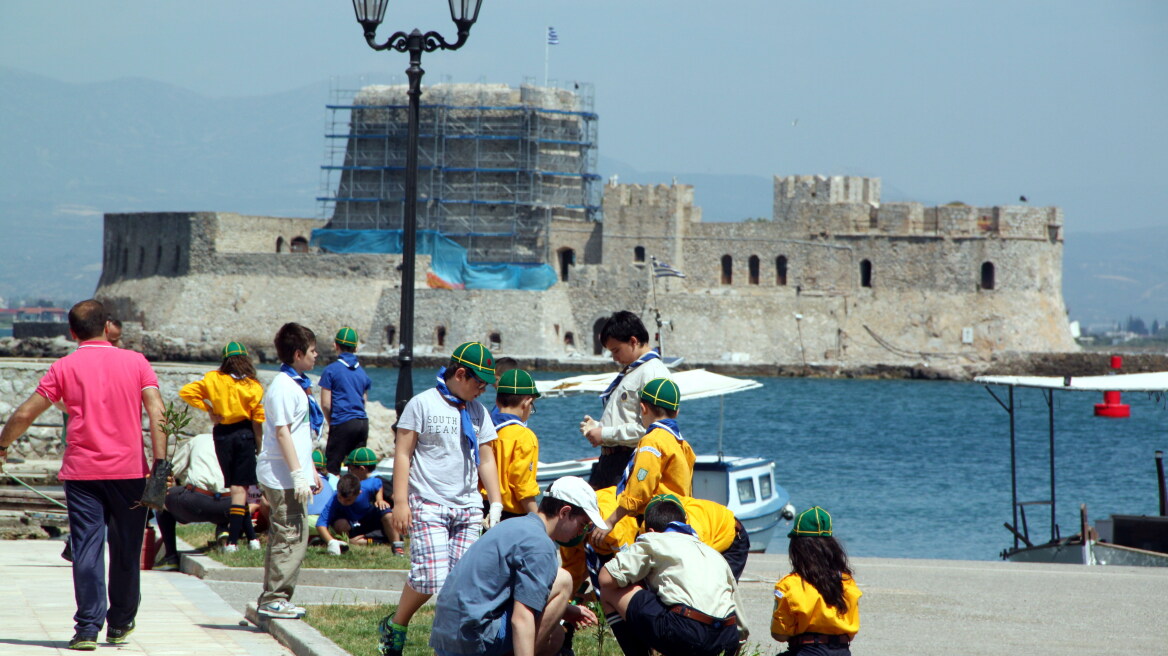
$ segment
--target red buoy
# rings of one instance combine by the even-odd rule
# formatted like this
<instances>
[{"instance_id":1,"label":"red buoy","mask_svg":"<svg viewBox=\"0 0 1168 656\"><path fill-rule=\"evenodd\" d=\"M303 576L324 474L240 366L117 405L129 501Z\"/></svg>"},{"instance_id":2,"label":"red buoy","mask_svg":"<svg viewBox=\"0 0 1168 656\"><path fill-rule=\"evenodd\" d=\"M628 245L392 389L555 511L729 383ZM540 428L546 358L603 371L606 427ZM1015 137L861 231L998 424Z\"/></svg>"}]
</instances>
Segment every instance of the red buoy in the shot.
<instances>
[{"instance_id":1,"label":"red buoy","mask_svg":"<svg viewBox=\"0 0 1168 656\"><path fill-rule=\"evenodd\" d=\"M1103 403L1094 405L1094 415L1099 417L1118 418L1125 418L1130 417L1130 405L1122 403L1121 394L1119 391L1104 391ZM1118 371L1122 365L1122 356L1111 356L1111 368Z\"/></svg>"}]
</instances>

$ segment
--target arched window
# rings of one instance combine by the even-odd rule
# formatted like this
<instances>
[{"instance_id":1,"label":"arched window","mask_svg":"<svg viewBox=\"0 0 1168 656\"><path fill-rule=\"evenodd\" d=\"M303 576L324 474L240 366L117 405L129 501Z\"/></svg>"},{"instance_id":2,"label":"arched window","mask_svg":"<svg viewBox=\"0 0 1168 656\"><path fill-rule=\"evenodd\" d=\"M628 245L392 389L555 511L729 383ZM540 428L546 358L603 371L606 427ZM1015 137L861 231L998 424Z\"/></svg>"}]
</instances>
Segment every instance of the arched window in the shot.
<instances>
[{"instance_id":1,"label":"arched window","mask_svg":"<svg viewBox=\"0 0 1168 656\"><path fill-rule=\"evenodd\" d=\"M754 285L758 285L760 281L760 262L759 257L755 255L751 255L748 260L749 284Z\"/></svg>"},{"instance_id":2,"label":"arched window","mask_svg":"<svg viewBox=\"0 0 1168 656\"><path fill-rule=\"evenodd\" d=\"M276 252L281 253L284 251L285 241L283 237L279 236L276 241Z\"/></svg>"},{"instance_id":3,"label":"arched window","mask_svg":"<svg viewBox=\"0 0 1168 656\"><path fill-rule=\"evenodd\" d=\"M731 285L732 283L733 257L728 254L721 257L721 285Z\"/></svg>"},{"instance_id":4,"label":"arched window","mask_svg":"<svg viewBox=\"0 0 1168 656\"><path fill-rule=\"evenodd\" d=\"M603 317L595 321L592 329L593 341L593 354L598 356L603 354L604 350L604 346L600 339L600 333L608 317Z\"/></svg>"},{"instance_id":5,"label":"arched window","mask_svg":"<svg viewBox=\"0 0 1168 656\"><path fill-rule=\"evenodd\" d=\"M308 240L302 236L297 236L292 239L290 243L290 252L295 253L309 253Z\"/></svg>"},{"instance_id":6,"label":"arched window","mask_svg":"<svg viewBox=\"0 0 1168 656\"><path fill-rule=\"evenodd\" d=\"M991 262L985 262L981 265L980 288L984 290L993 290L995 287L995 265Z\"/></svg>"},{"instance_id":7,"label":"arched window","mask_svg":"<svg viewBox=\"0 0 1168 656\"><path fill-rule=\"evenodd\" d=\"M497 349L501 347L501 336L499 332L491 332L488 337L488 344L489 348L493 349Z\"/></svg>"},{"instance_id":8,"label":"arched window","mask_svg":"<svg viewBox=\"0 0 1168 656\"><path fill-rule=\"evenodd\" d=\"M575 342L574 333L570 331L566 331L564 335L564 345L568 347L575 347Z\"/></svg>"},{"instance_id":9,"label":"arched window","mask_svg":"<svg viewBox=\"0 0 1168 656\"><path fill-rule=\"evenodd\" d=\"M781 255L776 258L776 286L787 286L788 262L786 255Z\"/></svg>"},{"instance_id":10,"label":"arched window","mask_svg":"<svg viewBox=\"0 0 1168 656\"><path fill-rule=\"evenodd\" d=\"M385 326L386 344L387 349L392 347L396 340L396 328L393 324L389 324Z\"/></svg>"},{"instance_id":11,"label":"arched window","mask_svg":"<svg viewBox=\"0 0 1168 656\"><path fill-rule=\"evenodd\" d=\"M860 264L860 279L861 287L869 288L872 287L872 264L870 260L864 259Z\"/></svg>"},{"instance_id":12,"label":"arched window","mask_svg":"<svg viewBox=\"0 0 1168 656\"><path fill-rule=\"evenodd\" d=\"M441 347L445 345L445 340L447 331L444 326L438 325L435 331L435 336L436 346Z\"/></svg>"},{"instance_id":13,"label":"arched window","mask_svg":"<svg viewBox=\"0 0 1168 656\"><path fill-rule=\"evenodd\" d=\"M575 264L575 253L573 249L569 248L564 248L559 251L559 257L560 277L561 281L566 282L569 280L569 275L570 267Z\"/></svg>"},{"instance_id":14,"label":"arched window","mask_svg":"<svg viewBox=\"0 0 1168 656\"><path fill-rule=\"evenodd\" d=\"M639 245L634 248L634 262L641 263L645 262L645 248Z\"/></svg>"}]
</instances>

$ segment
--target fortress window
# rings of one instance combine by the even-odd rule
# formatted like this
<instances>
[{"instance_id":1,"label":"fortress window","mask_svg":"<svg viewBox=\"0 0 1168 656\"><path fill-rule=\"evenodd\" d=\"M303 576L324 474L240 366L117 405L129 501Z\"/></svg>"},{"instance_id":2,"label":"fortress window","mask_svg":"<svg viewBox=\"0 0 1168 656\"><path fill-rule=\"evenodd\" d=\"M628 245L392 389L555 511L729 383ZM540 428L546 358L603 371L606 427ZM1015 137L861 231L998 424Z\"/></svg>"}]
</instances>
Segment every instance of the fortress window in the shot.
<instances>
[{"instance_id":1,"label":"fortress window","mask_svg":"<svg viewBox=\"0 0 1168 656\"><path fill-rule=\"evenodd\" d=\"M597 319L592 328L593 346L593 354L599 356L603 354L605 349L600 339L600 333L608 317L602 317Z\"/></svg>"},{"instance_id":2,"label":"fortress window","mask_svg":"<svg viewBox=\"0 0 1168 656\"><path fill-rule=\"evenodd\" d=\"M436 328L435 332L435 336L436 346L441 347L445 345L446 332L446 328L440 325Z\"/></svg>"},{"instance_id":3,"label":"fortress window","mask_svg":"<svg viewBox=\"0 0 1168 656\"><path fill-rule=\"evenodd\" d=\"M860 281L861 287L869 288L872 287L872 263L866 259L860 263Z\"/></svg>"},{"instance_id":4,"label":"fortress window","mask_svg":"<svg viewBox=\"0 0 1168 656\"><path fill-rule=\"evenodd\" d=\"M564 334L564 346L575 348L575 343L574 332L569 331Z\"/></svg>"},{"instance_id":5,"label":"fortress window","mask_svg":"<svg viewBox=\"0 0 1168 656\"><path fill-rule=\"evenodd\" d=\"M308 253L309 251L307 239L302 236L297 236L292 239L290 243L290 252L295 253Z\"/></svg>"},{"instance_id":6,"label":"fortress window","mask_svg":"<svg viewBox=\"0 0 1168 656\"><path fill-rule=\"evenodd\" d=\"M721 285L732 285L733 257L728 254L721 257Z\"/></svg>"},{"instance_id":7,"label":"fortress window","mask_svg":"<svg viewBox=\"0 0 1168 656\"><path fill-rule=\"evenodd\" d=\"M276 253L282 253L284 249L285 242L284 238L281 236L276 239Z\"/></svg>"},{"instance_id":8,"label":"fortress window","mask_svg":"<svg viewBox=\"0 0 1168 656\"><path fill-rule=\"evenodd\" d=\"M568 282L570 267L575 264L575 253L573 249L569 248L564 248L559 250L558 255L559 255L560 277L561 281Z\"/></svg>"},{"instance_id":9,"label":"fortress window","mask_svg":"<svg viewBox=\"0 0 1168 656\"><path fill-rule=\"evenodd\" d=\"M385 326L386 343L387 349L395 343L396 339L396 329L393 324L389 324Z\"/></svg>"},{"instance_id":10,"label":"fortress window","mask_svg":"<svg viewBox=\"0 0 1168 656\"><path fill-rule=\"evenodd\" d=\"M749 284L758 286L760 278L760 261L757 255L751 255L748 260L749 280Z\"/></svg>"},{"instance_id":11,"label":"fortress window","mask_svg":"<svg viewBox=\"0 0 1168 656\"><path fill-rule=\"evenodd\" d=\"M993 290L995 287L995 265L991 262L985 262L981 265L980 288L984 290Z\"/></svg>"},{"instance_id":12,"label":"fortress window","mask_svg":"<svg viewBox=\"0 0 1168 656\"><path fill-rule=\"evenodd\" d=\"M641 263L645 262L645 247L637 245L634 249L634 262Z\"/></svg>"},{"instance_id":13,"label":"fortress window","mask_svg":"<svg viewBox=\"0 0 1168 656\"><path fill-rule=\"evenodd\" d=\"M489 348L493 349L497 349L501 347L501 337L500 333L496 332L491 332L488 337Z\"/></svg>"},{"instance_id":14,"label":"fortress window","mask_svg":"<svg viewBox=\"0 0 1168 656\"><path fill-rule=\"evenodd\" d=\"M776 258L776 285L781 286L787 286L788 262L787 258L785 255L781 255Z\"/></svg>"}]
</instances>

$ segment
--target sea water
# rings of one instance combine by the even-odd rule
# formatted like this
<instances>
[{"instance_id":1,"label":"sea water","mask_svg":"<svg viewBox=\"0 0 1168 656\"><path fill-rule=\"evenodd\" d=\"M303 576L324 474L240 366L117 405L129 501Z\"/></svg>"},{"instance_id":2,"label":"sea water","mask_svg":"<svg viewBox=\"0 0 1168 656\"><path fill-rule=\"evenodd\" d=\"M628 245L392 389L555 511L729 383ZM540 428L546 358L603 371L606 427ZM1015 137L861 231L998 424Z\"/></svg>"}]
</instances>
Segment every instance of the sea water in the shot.
<instances>
[{"instance_id":1,"label":"sea water","mask_svg":"<svg viewBox=\"0 0 1168 656\"><path fill-rule=\"evenodd\" d=\"M832 513L836 534L855 556L993 560L1014 540L1002 523L1012 521L1008 415L981 384L933 381L812 379L755 377L764 387L723 397L684 402L678 419L684 436L699 454L717 453L720 431L725 455L768 457L776 461L776 476L798 510L818 504ZM1168 412L1163 401L1141 394L1126 394L1133 416L1127 419L1094 418L1092 412L1101 394L1082 392L1054 393L1057 523L1063 537L1079 532L1079 504L1087 504L1091 521L1113 514L1158 514L1154 450L1168 450ZM1017 424L1019 501L1050 500L1048 408L1041 390L1018 389L1015 394ZM540 439L540 460L547 462L598 455L580 434L577 426L585 413L598 418L603 408L595 395L540 399L529 424ZM397 369L369 368L374 385L369 397L393 408ZM1049 506L1027 507L1031 539L1037 543L1049 539L1051 527ZM434 383L435 369L414 370L414 389L420 391ZM786 552L785 527L768 550ZM479 399L490 408L495 393L490 387ZM570 375L539 371L535 378L550 379ZM1005 402L1008 388L994 388Z\"/></svg>"}]
</instances>

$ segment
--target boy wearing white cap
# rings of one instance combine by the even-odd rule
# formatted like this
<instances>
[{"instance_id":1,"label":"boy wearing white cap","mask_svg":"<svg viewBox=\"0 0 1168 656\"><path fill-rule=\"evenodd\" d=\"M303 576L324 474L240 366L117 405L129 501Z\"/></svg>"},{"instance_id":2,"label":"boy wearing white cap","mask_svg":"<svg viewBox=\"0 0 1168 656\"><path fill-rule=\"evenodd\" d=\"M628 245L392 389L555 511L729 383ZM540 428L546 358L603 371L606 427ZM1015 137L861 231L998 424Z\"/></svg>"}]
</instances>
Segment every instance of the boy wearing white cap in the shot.
<instances>
[{"instance_id":1,"label":"boy wearing white cap","mask_svg":"<svg viewBox=\"0 0 1168 656\"><path fill-rule=\"evenodd\" d=\"M439 656L482 654L490 656L510 653L544 655L559 654L565 635L559 621L575 626L588 626L596 623L596 616L587 607L568 604L572 591L570 574L559 567L556 544L568 544L583 536L593 525L605 527L594 491L582 478L562 477L549 486L536 512L501 523L486 533L468 549L451 571L438 597L429 644Z\"/></svg>"}]
</instances>

